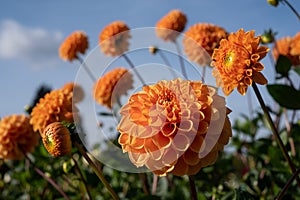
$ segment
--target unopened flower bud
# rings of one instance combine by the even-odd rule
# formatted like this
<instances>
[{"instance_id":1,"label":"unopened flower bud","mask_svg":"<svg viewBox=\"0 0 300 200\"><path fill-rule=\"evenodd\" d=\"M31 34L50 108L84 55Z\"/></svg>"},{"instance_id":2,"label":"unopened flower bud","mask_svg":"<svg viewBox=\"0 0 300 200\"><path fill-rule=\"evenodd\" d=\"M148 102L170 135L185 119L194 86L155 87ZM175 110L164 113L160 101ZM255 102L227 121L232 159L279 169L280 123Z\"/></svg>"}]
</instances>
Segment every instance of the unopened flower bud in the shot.
<instances>
[{"instance_id":1,"label":"unopened flower bud","mask_svg":"<svg viewBox=\"0 0 300 200\"><path fill-rule=\"evenodd\" d=\"M271 5L275 7L277 7L279 3L279 0L267 0L267 2Z\"/></svg>"},{"instance_id":2,"label":"unopened flower bud","mask_svg":"<svg viewBox=\"0 0 300 200\"><path fill-rule=\"evenodd\" d=\"M154 46L150 46L149 48L149 52L154 55L155 55L158 50L158 48Z\"/></svg>"},{"instance_id":3,"label":"unopened flower bud","mask_svg":"<svg viewBox=\"0 0 300 200\"><path fill-rule=\"evenodd\" d=\"M45 147L50 154L56 157L63 156L71 153L72 146L70 134L69 130L61 123L59 122L55 122L50 124L46 127L44 131L42 140Z\"/></svg>"}]
</instances>

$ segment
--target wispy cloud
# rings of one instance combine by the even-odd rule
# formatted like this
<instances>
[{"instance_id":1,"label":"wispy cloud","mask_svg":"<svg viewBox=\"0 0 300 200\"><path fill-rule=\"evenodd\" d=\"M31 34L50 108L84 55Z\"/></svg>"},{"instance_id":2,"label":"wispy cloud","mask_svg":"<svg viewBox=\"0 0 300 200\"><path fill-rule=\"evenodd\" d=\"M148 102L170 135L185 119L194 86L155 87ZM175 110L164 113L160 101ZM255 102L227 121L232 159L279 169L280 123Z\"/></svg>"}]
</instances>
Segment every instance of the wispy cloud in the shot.
<instances>
[{"instance_id":1,"label":"wispy cloud","mask_svg":"<svg viewBox=\"0 0 300 200\"><path fill-rule=\"evenodd\" d=\"M45 29L28 27L24 26L13 20L5 20L0 23L0 59L11 59L24 61L29 62L29 64L36 67L45 65L54 64L58 59L58 48L63 37L62 33L58 31L50 31Z\"/></svg>"}]
</instances>

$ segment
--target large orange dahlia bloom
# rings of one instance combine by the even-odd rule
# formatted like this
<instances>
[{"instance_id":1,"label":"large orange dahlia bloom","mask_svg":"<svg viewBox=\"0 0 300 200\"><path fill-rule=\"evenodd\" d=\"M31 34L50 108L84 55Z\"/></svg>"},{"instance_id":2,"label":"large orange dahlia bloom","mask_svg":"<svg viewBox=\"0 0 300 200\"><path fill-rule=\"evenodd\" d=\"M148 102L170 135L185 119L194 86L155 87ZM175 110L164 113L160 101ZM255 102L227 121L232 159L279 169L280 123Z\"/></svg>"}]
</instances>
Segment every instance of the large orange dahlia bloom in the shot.
<instances>
[{"instance_id":1,"label":"large orange dahlia bloom","mask_svg":"<svg viewBox=\"0 0 300 200\"><path fill-rule=\"evenodd\" d=\"M51 91L51 92L46 94L32 110L31 115L30 123L32 124L34 131L39 131L41 135L42 135L46 126L54 122L62 122L60 121L72 122L74 121L73 114L76 114L77 112L76 106L72 104L73 95L73 91L67 89L67 86L63 87L63 88Z\"/></svg>"},{"instance_id":2,"label":"large orange dahlia bloom","mask_svg":"<svg viewBox=\"0 0 300 200\"><path fill-rule=\"evenodd\" d=\"M113 106L118 100L122 95L126 95L128 90L132 89L133 85L132 87L133 81L132 76L126 68L119 67L112 70L108 72L103 76L99 78L97 82L94 85L93 91L94 97L94 98L98 104L105 106L111 109Z\"/></svg>"},{"instance_id":3,"label":"large orange dahlia bloom","mask_svg":"<svg viewBox=\"0 0 300 200\"><path fill-rule=\"evenodd\" d=\"M259 46L260 41L260 37L254 37L255 32L253 31L245 32L242 28L235 33L231 33L228 37L228 39L222 39L219 47L214 50L212 57L212 66L216 68L213 70L213 74L217 80L217 85L222 87L223 91L227 97L236 87L240 94L245 95L247 90L248 86L252 85L253 81L259 84L268 84L266 79L261 72L264 68L264 65L259 61L264 58L269 50L270 49L264 46Z\"/></svg>"},{"instance_id":4,"label":"large orange dahlia bloom","mask_svg":"<svg viewBox=\"0 0 300 200\"><path fill-rule=\"evenodd\" d=\"M124 22L120 21L115 21L103 28L103 29L99 35L99 44L101 48L101 50L105 55L112 56L118 56L122 54L128 50L129 43L128 40L131 37L129 33L129 28Z\"/></svg>"},{"instance_id":5,"label":"large orange dahlia bloom","mask_svg":"<svg viewBox=\"0 0 300 200\"><path fill-rule=\"evenodd\" d=\"M279 56L279 55L283 55L290 59L291 62L293 66L297 66L300 65L300 33L298 34L296 34L295 37L289 37L289 36L278 39L274 45L272 49L272 53L275 60L277 60Z\"/></svg>"},{"instance_id":6,"label":"large orange dahlia bloom","mask_svg":"<svg viewBox=\"0 0 300 200\"><path fill-rule=\"evenodd\" d=\"M216 161L218 154L228 142L231 135L231 126L227 114L228 114L224 98L217 95L215 89L203 84L198 81L193 82L186 80L176 79L171 81L160 81L154 85L144 86L142 91L135 94L130 97L129 102L122 107L121 112L122 118L117 128L120 132L119 143L122 146L123 152L127 152L132 163L138 167L145 166L159 176L163 176L169 173L180 176L183 175L192 175L198 173L201 168L212 164Z\"/></svg>"},{"instance_id":7,"label":"large orange dahlia bloom","mask_svg":"<svg viewBox=\"0 0 300 200\"><path fill-rule=\"evenodd\" d=\"M71 34L64 40L59 48L59 55L63 60L67 61L71 61L78 58L78 53L84 54L86 50L88 47L88 38L86 34L84 32L80 31L76 31Z\"/></svg>"},{"instance_id":8,"label":"large orange dahlia bloom","mask_svg":"<svg viewBox=\"0 0 300 200\"><path fill-rule=\"evenodd\" d=\"M39 142L39 134L33 131L33 129L29 122L29 117L22 115L12 115L5 117L0 120L0 159L19 160L24 158L24 154L33 152L35 148Z\"/></svg>"},{"instance_id":9,"label":"large orange dahlia bloom","mask_svg":"<svg viewBox=\"0 0 300 200\"><path fill-rule=\"evenodd\" d=\"M183 42L184 50L190 60L200 65L204 65L204 66L209 64L210 59L206 58L208 53L209 57L213 55L213 50L219 46L219 42L224 38L227 38L227 34L226 30L221 27L212 24L202 23L197 23L189 28L185 33L185 37L183 38Z\"/></svg>"},{"instance_id":10,"label":"large orange dahlia bloom","mask_svg":"<svg viewBox=\"0 0 300 200\"><path fill-rule=\"evenodd\" d=\"M187 22L187 18L185 14L179 10L172 10L168 13L157 22L156 27L156 33L158 37L166 41L175 41L179 34L179 33L183 31Z\"/></svg>"}]
</instances>

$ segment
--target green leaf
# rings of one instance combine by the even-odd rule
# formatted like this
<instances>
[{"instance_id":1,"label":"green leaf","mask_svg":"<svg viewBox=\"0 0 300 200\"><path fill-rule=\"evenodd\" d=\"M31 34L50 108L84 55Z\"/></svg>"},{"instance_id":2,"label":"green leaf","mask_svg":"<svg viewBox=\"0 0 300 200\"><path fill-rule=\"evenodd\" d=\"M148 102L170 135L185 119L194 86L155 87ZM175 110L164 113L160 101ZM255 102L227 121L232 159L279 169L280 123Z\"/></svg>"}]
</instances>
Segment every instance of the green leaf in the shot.
<instances>
[{"instance_id":1,"label":"green leaf","mask_svg":"<svg viewBox=\"0 0 300 200\"><path fill-rule=\"evenodd\" d=\"M297 67L293 69L300 77L300 67Z\"/></svg>"},{"instance_id":2,"label":"green leaf","mask_svg":"<svg viewBox=\"0 0 300 200\"><path fill-rule=\"evenodd\" d=\"M279 105L288 109L292 109L295 110L300 109L300 92L289 86L285 85L278 84L275 84L271 85L267 85L267 87L268 91L273 98Z\"/></svg>"},{"instance_id":3,"label":"green leaf","mask_svg":"<svg viewBox=\"0 0 300 200\"><path fill-rule=\"evenodd\" d=\"M279 55L279 57L275 66L276 70L276 72L282 76L283 77L287 77L288 75L288 73L291 68L292 64L290 60L290 59L285 56L281 55Z\"/></svg>"},{"instance_id":4,"label":"green leaf","mask_svg":"<svg viewBox=\"0 0 300 200\"><path fill-rule=\"evenodd\" d=\"M113 114L112 113L104 112L99 112L98 115L103 116L113 116Z\"/></svg>"}]
</instances>

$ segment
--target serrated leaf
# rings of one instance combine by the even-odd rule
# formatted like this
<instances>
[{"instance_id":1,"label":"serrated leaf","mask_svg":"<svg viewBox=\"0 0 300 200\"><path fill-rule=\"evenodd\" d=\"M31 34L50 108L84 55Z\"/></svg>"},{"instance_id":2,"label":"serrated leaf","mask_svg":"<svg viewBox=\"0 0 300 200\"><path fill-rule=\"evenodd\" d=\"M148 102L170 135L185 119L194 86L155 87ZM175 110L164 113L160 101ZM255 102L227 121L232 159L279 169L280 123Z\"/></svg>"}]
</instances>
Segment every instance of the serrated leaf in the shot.
<instances>
[{"instance_id":1,"label":"serrated leaf","mask_svg":"<svg viewBox=\"0 0 300 200\"><path fill-rule=\"evenodd\" d=\"M277 73L281 75L283 76L281 77L287 77L288 75L288 73L291 68L292 64L290 60L290 59L285 56L281 55L279 55L279 58L278 58L275 66L276 70Z\"/></svg>"},{"instance_id":2,"label":"serrated leaf","mask_svg":"<svg viewBox=\"0 0 300 200\"><path fill-rule=\"evenodd\" d=\"M275 84L271 85L267 85L267 87L268 91L273 98L279 105L288 109L292 109L295 110L300 109L300 92L291 87L287 85Z\"/></svg>"}]
</instances>

